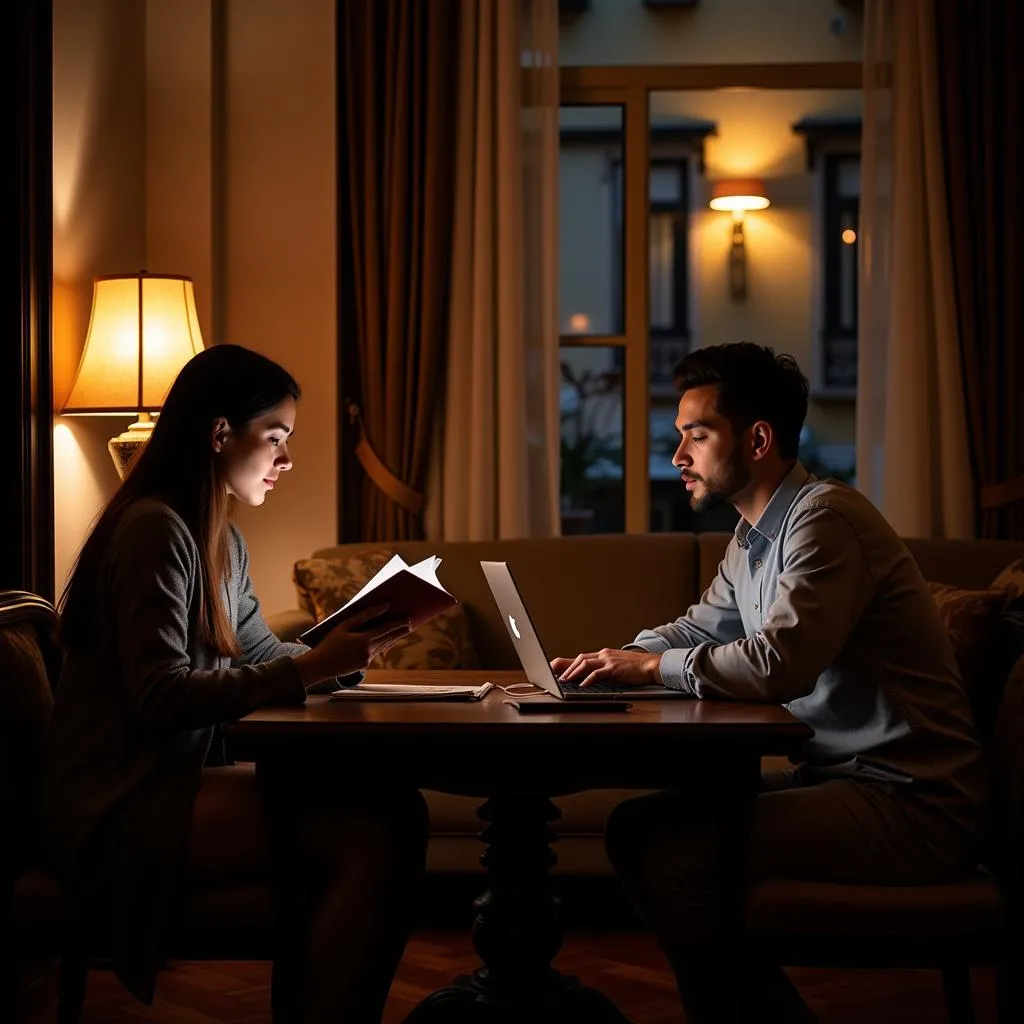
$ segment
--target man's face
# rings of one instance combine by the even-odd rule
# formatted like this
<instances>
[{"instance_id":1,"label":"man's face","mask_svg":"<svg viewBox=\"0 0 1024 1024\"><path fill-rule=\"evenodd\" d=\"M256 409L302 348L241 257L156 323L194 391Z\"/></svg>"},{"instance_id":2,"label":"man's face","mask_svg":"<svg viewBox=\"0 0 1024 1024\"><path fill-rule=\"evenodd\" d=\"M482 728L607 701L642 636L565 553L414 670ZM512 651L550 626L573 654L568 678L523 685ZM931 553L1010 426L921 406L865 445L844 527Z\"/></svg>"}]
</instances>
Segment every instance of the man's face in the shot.
<instances>
[{"instance_id":1,"label":"man's face","mask_svg":"<svg viewBox=\"0 0 1024 1024\"><path fill-rule=\"evenodd\" d=\"M752 475L746 461L742 445L743 438L736 435L729 421L716 410L717 386L710 385L686 390L680 399L675 427L680 436L680 441L671 463L678 468L690 497L691 508L696 512L703 512L733 500L751 483Z\"/></svg>"}]
</instances>

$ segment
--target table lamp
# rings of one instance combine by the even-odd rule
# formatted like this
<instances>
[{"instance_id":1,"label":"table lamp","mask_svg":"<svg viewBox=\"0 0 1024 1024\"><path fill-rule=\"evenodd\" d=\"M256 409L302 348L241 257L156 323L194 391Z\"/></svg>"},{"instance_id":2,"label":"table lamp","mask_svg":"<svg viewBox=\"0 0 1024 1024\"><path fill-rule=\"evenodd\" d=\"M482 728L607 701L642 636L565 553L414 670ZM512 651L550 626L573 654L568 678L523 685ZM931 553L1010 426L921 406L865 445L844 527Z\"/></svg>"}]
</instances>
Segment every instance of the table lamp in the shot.
<instances>
[{"instance_id":1,"label":"table lamp","mask_svg":"<svg viewBox=\"0 0 1024 1024\"><path fill-rule=\"evenodd\" d=\"M182 366L204 347L197 315L192 278L182 276L140 273L105 276L94 279L92 308L86 342L73 387L61 412L65 415L137 415L137 420L107 445L119 476L123 479L134 455L144 446L153 428L152 415L158 413L166 394Z\"/></svg>"}]
</instances>

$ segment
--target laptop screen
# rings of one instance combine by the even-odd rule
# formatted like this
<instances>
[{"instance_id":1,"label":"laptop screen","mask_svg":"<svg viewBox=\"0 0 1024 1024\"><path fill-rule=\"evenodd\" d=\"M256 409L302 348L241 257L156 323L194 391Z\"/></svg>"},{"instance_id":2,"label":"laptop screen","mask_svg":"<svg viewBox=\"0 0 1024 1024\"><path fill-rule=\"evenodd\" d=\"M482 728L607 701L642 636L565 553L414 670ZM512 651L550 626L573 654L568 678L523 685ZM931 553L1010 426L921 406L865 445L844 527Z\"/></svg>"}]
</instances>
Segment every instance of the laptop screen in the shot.
<instances>
[{"instance_id":1,"label":"laptop screen","mask_svg":"<svg viewBox=\"0 0 1024 1024\"><path fill-rule=\"evenodd\" d=\"M517 655L529 681L556 696L562 697L562 692L551 669L549 660L506 562L481 561L481 567L514 646Z\"/></svg>"}]
</instances>

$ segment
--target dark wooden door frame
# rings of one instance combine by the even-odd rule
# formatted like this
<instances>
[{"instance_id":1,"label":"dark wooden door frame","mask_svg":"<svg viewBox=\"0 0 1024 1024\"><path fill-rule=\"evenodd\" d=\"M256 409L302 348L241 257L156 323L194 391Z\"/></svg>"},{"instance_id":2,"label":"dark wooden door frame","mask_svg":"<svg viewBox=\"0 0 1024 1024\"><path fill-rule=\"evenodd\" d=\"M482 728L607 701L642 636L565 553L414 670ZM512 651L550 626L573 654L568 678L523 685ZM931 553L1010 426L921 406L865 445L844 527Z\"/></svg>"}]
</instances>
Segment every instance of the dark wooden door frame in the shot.
<instances>
[{"instance_id":1,"label":"dark wooden door frame","mask_svg":"<svg viewBox=\"0 0 1024 1024\"><path fill-rule=\"evenodd\" d=\"M54 518L53 511L51 310L52 301L52 0L16 0L16 29L3 34L6 67L16 69L16 104L4 104L6 128L2 136L15 147L14 173L6 176L2 203L7 271L0 287L0 311L3 339L0 343L0 406L7 426L0 494L0 588L28 589L52 600L54 595Z\"/></svg>"}]
</instances>

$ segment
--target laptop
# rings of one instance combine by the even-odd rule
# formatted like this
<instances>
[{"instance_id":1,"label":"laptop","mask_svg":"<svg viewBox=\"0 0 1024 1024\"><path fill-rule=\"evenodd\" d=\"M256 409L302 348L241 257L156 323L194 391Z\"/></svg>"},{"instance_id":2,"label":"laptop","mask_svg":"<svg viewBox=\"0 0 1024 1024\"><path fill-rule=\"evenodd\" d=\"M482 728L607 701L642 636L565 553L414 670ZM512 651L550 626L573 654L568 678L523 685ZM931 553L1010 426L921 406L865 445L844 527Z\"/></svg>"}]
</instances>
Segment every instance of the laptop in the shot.
<instances>
[{"instance_id":1,"label":"laptop","mask_svg":"<svg viewBox=\"0 0 1024 1024\"><path fill-rule=\"evenodd\" d=\"M520 592L512 576L508 563L495 561L481 561L481 566L489 587L511 637L516 653L529 682L561 700L611 699L636 700L687 698L689 694L659 686L630 687L607 682L600 682L581 690L574 684L560 683L550 666L550 661L527 611Z\"/></svg>"}]
</instances>

